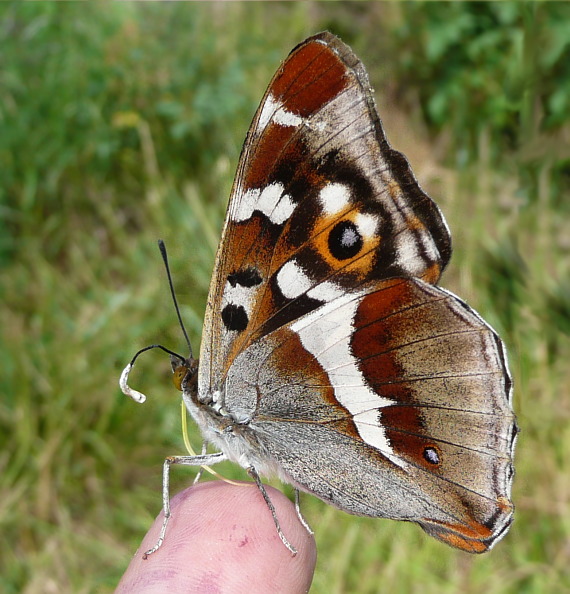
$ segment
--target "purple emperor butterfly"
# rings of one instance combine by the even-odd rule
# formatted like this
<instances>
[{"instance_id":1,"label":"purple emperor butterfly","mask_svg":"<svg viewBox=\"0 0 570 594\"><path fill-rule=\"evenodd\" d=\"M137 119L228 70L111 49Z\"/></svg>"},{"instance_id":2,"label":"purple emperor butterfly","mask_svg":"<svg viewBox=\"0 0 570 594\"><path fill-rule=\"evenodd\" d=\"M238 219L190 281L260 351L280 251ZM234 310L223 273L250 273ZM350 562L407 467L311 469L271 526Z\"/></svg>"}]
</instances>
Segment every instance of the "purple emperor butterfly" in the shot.
<instances>
[{"instance_id":1,"label":"purple emperor butterfly","mask_svg":"<svg viewBox=\"0 0 570 594\"><path fill-rule=\"evenodd\" d=\"M242 151L213 272L204 324L200 359L175 360L176 373L188 411L199 425L206 443L213 444L220 453L167 459L165 477L170 463L209 464L229 459L248 469L267 498L259 475L273 475L347 512L358 515L417 522L429 535L467 552L485 553L506 533L513 519L511 488L517 426L511 403L511 382L503 343L493 329L459 298L436 285L451 255L451 239L442 213L419 186L404 156L391 148L384 135L364 66L346 45L330 33L320 33L297 45L275 74L256 113ZM125 392L133 394L127 385L128 365L121 382Z\"/></svg>"}]
</instances>

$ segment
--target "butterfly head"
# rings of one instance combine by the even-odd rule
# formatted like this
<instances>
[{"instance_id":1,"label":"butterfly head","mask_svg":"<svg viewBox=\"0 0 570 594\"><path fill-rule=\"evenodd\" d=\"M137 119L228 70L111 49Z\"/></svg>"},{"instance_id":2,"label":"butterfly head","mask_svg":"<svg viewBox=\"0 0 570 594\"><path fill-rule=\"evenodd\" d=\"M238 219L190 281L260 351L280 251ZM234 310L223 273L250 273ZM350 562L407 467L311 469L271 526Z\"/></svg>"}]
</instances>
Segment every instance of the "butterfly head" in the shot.
<instances>
[{"instance_id":1,"label":"butterfly head","mask_svg":"<svg viewBox=\"0 0 570 594\"><path fill-rule=\"evenodd\" d=\"M198 360L191 357L184 359L176 355L171 354L170 357L171 365L173 373L173 383L178 390L183 392L187 390L191 391L197 384Z\"/></svg>"}]
</instances>

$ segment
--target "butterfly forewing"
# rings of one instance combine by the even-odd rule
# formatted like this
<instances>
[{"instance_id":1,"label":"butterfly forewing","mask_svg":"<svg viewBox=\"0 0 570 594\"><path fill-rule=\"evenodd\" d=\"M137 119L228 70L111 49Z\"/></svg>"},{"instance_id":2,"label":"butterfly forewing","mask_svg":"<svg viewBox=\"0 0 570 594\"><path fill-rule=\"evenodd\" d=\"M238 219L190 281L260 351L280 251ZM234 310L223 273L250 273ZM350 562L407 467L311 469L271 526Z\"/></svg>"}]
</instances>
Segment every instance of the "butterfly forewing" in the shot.
<instances>
[{"instance_id":1,"label":"butterfly forewing","mask_svg":"<svg viewBox=\"0 0 570 594\"><path fill-rule=\"evenodd\" d=\"M372 279L402 275L419 277L436 283L450 256L450 240L446 225L436 205L419 187L404 157L389 147L379 120L365 69L347 46L326 32L305 41L292 51L271 82L253 122L241 156L211 286L203 341L201 383L215 391L234 357L256 338L310 311L333 298Z\"/></svg>"}]
</instances>

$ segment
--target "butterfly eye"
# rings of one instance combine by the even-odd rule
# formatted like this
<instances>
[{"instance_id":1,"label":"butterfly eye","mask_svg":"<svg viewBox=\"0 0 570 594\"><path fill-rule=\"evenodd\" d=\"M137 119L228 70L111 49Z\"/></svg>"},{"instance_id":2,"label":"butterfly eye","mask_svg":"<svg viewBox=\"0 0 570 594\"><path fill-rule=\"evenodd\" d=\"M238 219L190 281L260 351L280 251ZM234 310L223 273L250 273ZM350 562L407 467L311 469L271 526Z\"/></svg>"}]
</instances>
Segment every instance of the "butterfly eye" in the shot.
<instances>
[{"instance_id":1,"label":"butterfly eye","mask_svg":"<svg viewBox=\"0 0 570 594\"><path fill-rule=\"evenodd\" d=\"M351 221L342 221L335 226L330 233L328 239L328 246L331 254L338 260L343 260L351 258L359 253L363 246L363 239L356 225Z\"/></svg>"},{"instance_id":2,"label":"butterfly eye","mask_svg":"<svg viewBox=\"0 0 570 594\"><path fill-rule=\"evenodd\" d=\"M172 379L175 386L179 391L183 391L182 383L186 376L189 371L188 367L184 365L180 365L174 370Z\"/></svg>"},{"instance_id":3,"label":"butterfly eye","mask_svg":"<svg viewBox=\"0 0 570 594\"><path fill-rule=\"evenodd\" d=\"M423 454L424 459L429 463L433 465L440 465L440 458L438 453L436 449L432 447L425 447Z\"/></svg>"}]
</instances>

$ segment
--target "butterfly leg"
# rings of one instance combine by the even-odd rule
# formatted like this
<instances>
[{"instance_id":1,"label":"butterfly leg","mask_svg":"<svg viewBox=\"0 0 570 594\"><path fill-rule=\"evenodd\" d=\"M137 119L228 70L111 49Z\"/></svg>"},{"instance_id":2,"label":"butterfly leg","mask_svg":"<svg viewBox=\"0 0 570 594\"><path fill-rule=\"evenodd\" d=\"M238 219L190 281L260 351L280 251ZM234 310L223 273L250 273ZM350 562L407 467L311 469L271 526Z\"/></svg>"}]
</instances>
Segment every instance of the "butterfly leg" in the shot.
<instances>
[{"instance_id":1,"label":"butterfly leg","mask_svg":"<svg viewBox=\"0 0 570 594\"><path fill-rule=\"evenodd\" d=\"M194 479L192 484L193 486L197 484L200 480L202 476L204 471L204 467L200 467ZM205 442L202 444L201 455L206 455L207 447L207 443Z\"/></svg>"},{"instance_id":2,"label":"butterfly leg","mask_svg":"<svg viewBox=\"0 0 570 594\"><path fill-rule=\"evenodd\" d=\"M299 490L295 488L294 490L295 496L295 508L298 518L301 523L305 528L310 535L314 535L314 533L306 520L302 514L300 509Z\"/></svg>"},{"instance_id":3,"label":"butterfly leg","mask_svg":"<svg viewBox=\"0 0 570 594\"><path fill-rule=\"evenodd\" d=\"M294 557L297 553L297 550L287 539L281 529L275 508L256 470L252 465L247 470L248 474L253 478L265 501L272 515L277 532L281 540L286 547L292 554Z\"/></svg>"},{"instance_id":4,"label":"butterfly leg","mask_svg":"<svg viewBox=\"0 0 570 594\"><path fill-rule=\"evenodd\" d=\"M224 453L215 453L211 454L207 454L191 456L170 456L165 459L163 467L163 504L164 518L159 537L155 546L147 551L143 555L143 559L147 559L149 555L155 553L163 544L168 523L171 516L170 504L169 487L170 468L172 464L178 464L192 466L198 466L209 465L221 462L227 459Z\"/></svg>"}]
</instances>

